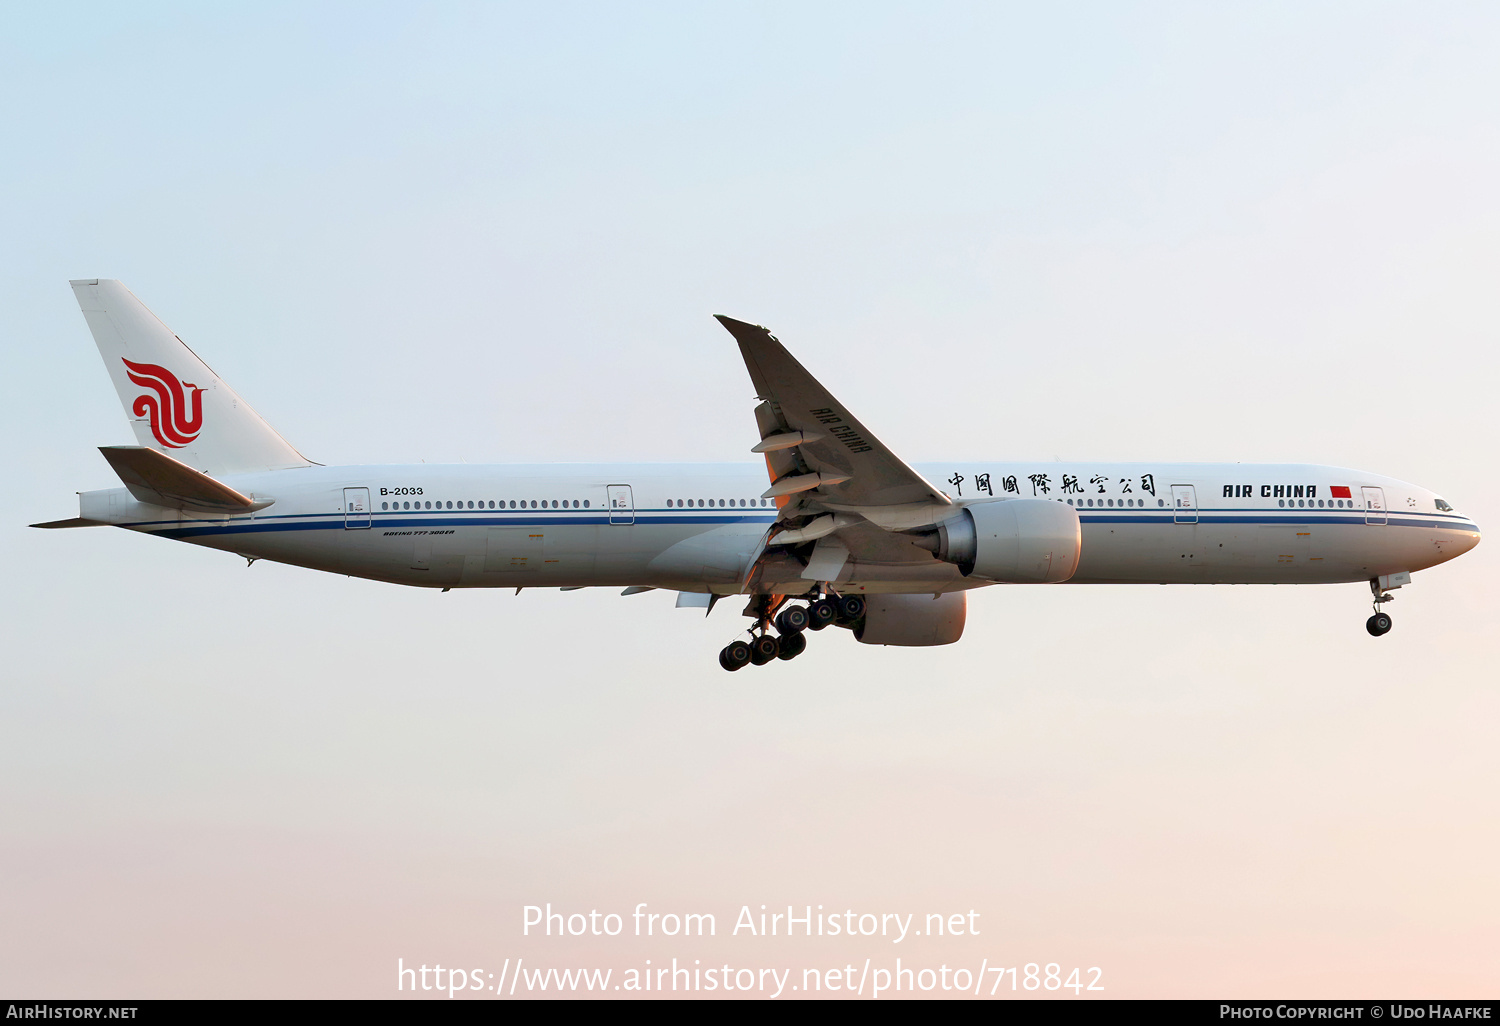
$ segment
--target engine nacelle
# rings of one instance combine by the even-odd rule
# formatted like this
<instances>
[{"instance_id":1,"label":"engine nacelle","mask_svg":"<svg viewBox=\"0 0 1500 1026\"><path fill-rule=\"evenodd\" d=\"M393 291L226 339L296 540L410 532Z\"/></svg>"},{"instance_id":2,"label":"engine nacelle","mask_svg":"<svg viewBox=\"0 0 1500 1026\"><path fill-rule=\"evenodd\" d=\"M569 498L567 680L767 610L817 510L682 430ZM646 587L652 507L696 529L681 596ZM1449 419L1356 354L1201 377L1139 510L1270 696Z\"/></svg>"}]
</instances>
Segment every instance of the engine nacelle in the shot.
<instances>
[{"instance_id":1,"label":"engine nacelle","mask_svg":"<svg viewBox=\"0 0 1500 1026\"><path fill-rule=\"evenodd\" d=\"M942 560L956 564L964 575L1005 583L1056 583L1068 580L1076 571L1081 553L1081 528L1076 508L1066 503L1042 499L1013 499L967 505L960 514L940 524L937 533L918 539L916 543L932 551Z\"/></svg>"},{"instance_id":2,"label":"engine nacelle","mask_svg":"<svg viewBox=\"0 0 1500 1026\"><path fill-rule=\"evenodd\" d=\"M864 644L912 647L944 645L959 641L966 623L966 592L959 591L941 594L935 598L932 594L895 594L865 595L866 611L862 625L856 631L856 639Z\"/></svg>"}]
</instances>

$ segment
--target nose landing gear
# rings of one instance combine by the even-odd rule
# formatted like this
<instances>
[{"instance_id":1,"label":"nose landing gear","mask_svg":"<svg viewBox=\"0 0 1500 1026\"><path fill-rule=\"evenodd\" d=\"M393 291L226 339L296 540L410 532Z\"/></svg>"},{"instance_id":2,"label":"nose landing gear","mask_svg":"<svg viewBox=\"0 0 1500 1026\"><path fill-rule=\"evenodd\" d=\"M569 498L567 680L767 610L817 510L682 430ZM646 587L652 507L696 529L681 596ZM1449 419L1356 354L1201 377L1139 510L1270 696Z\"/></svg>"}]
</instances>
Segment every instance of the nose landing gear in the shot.
<instances>
[{"instance_id":1,"label":"nose landing gear","mask_svg":"<svg viewBox=\"0 0 1500 1026\"><path fill-rule=\"evenodd\" d=\"M1394 600L1395 596L1388 593L1386 589L1381 586L1381 579L1377 578L1370 581L1374 607L1374 614L1366 622L1366 629L1371 636L1378 637L1383 636L1391 630L1393 623L1391 616L1381 610L1381 605Z\"/></svg>"}]
</instances>

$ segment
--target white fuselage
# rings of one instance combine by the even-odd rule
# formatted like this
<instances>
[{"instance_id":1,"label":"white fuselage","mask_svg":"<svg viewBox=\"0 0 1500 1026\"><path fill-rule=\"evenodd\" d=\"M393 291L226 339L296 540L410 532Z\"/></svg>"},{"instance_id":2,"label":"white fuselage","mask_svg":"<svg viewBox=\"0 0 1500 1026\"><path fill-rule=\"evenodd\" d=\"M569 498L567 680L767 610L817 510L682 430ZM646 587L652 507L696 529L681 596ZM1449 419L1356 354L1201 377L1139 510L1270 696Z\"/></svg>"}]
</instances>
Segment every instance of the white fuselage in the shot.
<instances>
[{"instance_id":1,"label":"white fuselage","mask_svg":"<svg viewBox=\"0 0 1500 1026\"><path fill-rule=\"evenodd\" d=\"M775 500L760 499L768 481L764 465L718 464L389 465L309 468L224 476L223 482L248 495L276 500L256 513L226 516L180 512L137 502L124 488L82 493L82 516L138 531L265 559L394 583L433 587L539 587L652 586L686 591L739 593L777 515ZM1379 475L1318 465L993 463L920 464L916 469L960 504L1015 498L1044 498L1073 505L1081 520L1082 556L1072 583L1336 583L1420 570L1455 557L1478 543L1478 527L1425 489ZM978 586L952 566L910 546L907 535L890 534L888 551L846 563L834 584L870 592L937 592ZM758 575L757 590L799 595L814 585L790 568Z\"/></svg>"}]
</instances>

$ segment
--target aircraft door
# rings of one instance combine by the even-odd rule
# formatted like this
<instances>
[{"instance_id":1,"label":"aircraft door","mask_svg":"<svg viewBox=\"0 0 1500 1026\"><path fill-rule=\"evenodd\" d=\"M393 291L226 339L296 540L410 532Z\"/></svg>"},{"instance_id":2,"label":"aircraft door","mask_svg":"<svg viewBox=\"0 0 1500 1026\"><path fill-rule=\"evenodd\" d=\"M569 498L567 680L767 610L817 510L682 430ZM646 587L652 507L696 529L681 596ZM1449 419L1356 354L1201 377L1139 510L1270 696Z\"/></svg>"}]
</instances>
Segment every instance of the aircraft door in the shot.
<instances>
[{"instance_id":1,"label":"aircraft door","mask_svg":"<svg viewBox=\"0 0 1500 1026\"><path fill-rule=\"evenodd\" d=\"M367 529L371 528L371 519L369 489L364 487L343 488L345 524L346 530Z\"/></svg>"},{"instance_id":2,"label":"aircraft door","mask_svg":"<svg viewBox=\"0 0 1500 1026\"><path fill-rule=\"evenodd\" d=\"M609 524L633 524L634 520L633 496L631 486L619 484L607 485L607 498L609 510Z\"/></svg>"},{"instance_id":3,"label":"aircraft door","mask_svg":"<svg viewBox=\"0 0 1500 1026\"><path fill-rule=\"evenodd\" d=\"M1195 490L1193 485L1172 485L1171 489L1173 501L1174 522L1181 524L1196 524L1198 519Z\"/></svg>"},{"instance_id":4,"label":"aircraft door","mask_svg":"<svg viewBox=\"0 0 1500 1026\"><path fill-rule=\"evenodd\" d=\"M1362 491L1366 511L1365 520L1366 524L1383 525L1387 523L1387 510L1382 487L1363 486Z\"/></svg>"}]
</instances>

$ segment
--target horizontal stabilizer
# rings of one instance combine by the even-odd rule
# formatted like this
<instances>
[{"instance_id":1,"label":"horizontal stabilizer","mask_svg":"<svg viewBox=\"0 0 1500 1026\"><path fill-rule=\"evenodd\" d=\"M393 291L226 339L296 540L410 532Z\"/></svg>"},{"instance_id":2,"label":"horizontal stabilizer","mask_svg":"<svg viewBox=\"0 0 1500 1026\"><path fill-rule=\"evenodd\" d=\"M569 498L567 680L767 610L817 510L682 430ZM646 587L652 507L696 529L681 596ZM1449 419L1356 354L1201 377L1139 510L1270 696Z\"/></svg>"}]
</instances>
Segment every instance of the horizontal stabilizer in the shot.
<instances>
[{"instance_id":1,"label":"horizontal stabilizer","mask_svg":"<svg viewBox=\"0 0 1500 1026\"><path fill-rule=\"evenodd\" d=\"M56 529L99 526L109 526L106 522L79 517L70 519L60 520L29 525L34 528L51 529Z\"/></svg>"},{"instance_id":2,"label":"horizontal stabilizer","mask_svg":"<svg viewBox=\"0 0 1500 1026\"><path fill-rule=\"evenodd\" d=\"M134 446L104 446L100 450L132 495L139 501L165 507L198 512L228 514L253 512L271 505L275 499L254 499L157 450Z\"/></svg>"}]
</instances>

